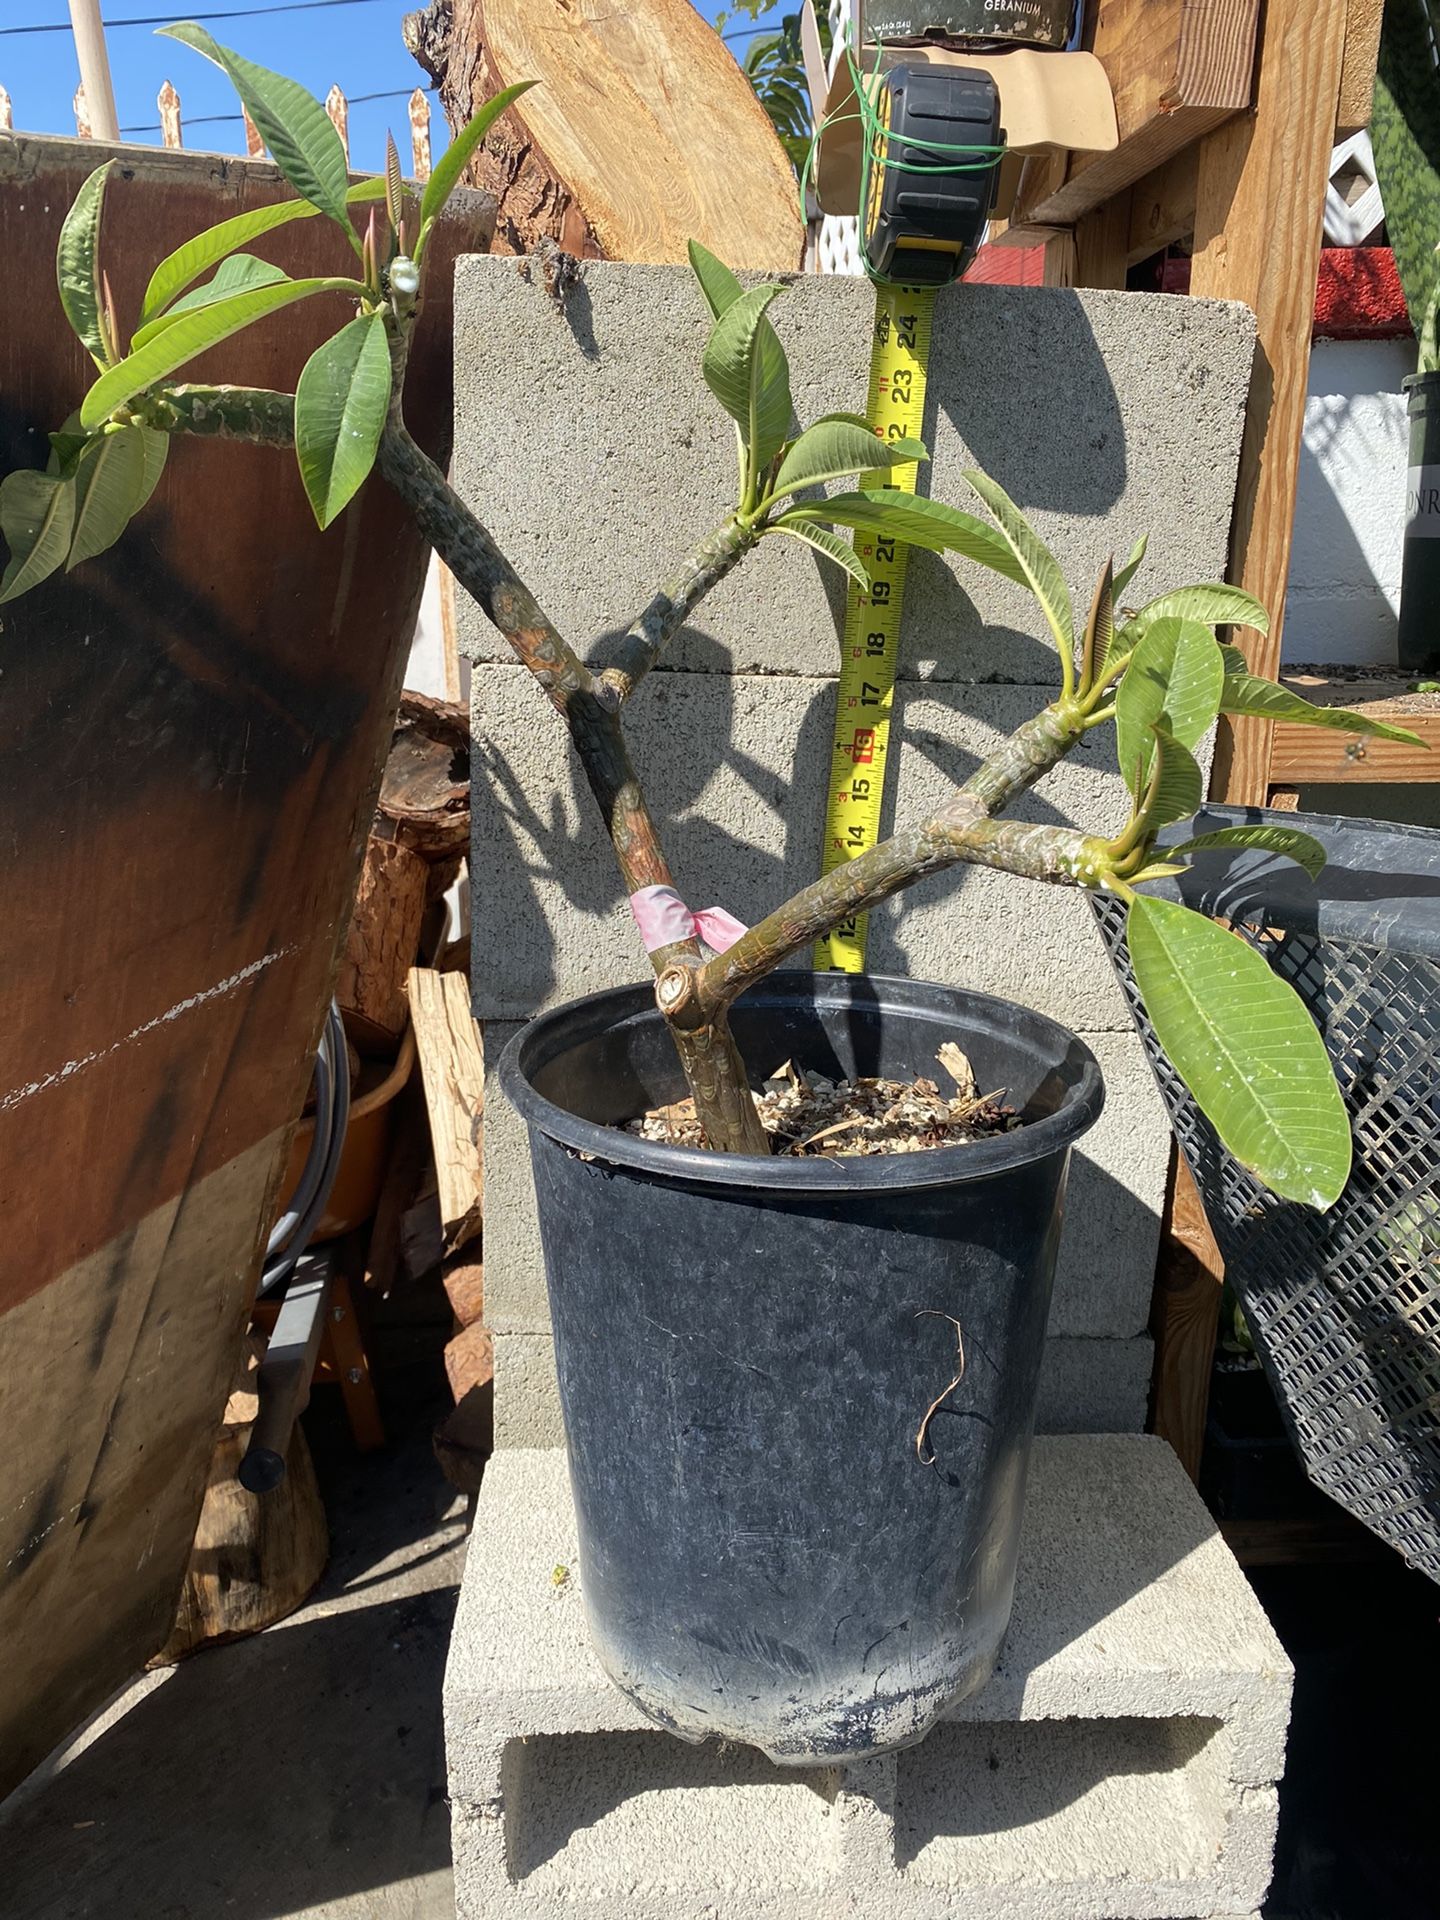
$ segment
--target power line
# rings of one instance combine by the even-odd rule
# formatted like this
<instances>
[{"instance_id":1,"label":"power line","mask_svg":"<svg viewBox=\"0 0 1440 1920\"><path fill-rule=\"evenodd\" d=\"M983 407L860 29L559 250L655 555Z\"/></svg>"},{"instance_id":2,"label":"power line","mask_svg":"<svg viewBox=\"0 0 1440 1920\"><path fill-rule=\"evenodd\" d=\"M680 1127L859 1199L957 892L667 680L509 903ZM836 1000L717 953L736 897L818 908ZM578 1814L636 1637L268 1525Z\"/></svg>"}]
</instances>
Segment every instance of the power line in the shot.
<instances>
[{"instance_id":1,"label":"power line","mask_svg":"<svg viewBox=\"0 0 1440 1920\"><path fill-rule=\"evenodd\" d=\"M127 17L103 21L106 31L132 27L152 27L193 21L199 23L257 17L336 7L375 4L393 4L393 0L285 0L285 4L198 13L180 13L161 16ZM0 27L0 37L73 32L71 24L67 22Z\"/></svg>"}]
</instances>

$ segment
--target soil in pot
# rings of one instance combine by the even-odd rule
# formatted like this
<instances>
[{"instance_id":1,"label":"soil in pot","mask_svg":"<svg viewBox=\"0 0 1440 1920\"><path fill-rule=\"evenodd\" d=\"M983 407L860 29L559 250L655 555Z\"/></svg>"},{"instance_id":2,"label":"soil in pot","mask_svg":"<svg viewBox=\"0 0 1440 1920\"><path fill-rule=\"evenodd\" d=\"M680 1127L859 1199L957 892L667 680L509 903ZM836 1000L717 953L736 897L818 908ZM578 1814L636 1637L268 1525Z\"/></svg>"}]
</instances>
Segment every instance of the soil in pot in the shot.
<instances>
[{"instance_id":1,"label":"soil in pot","mask_svg":"<svg viewBox=\"0 0 1440 1920\"><path fill-rule=\"evenodd\" d=\"M935 1079L845 1078L836 1081L787 1059L752 1096L775 1153L795 1157L839 1157L900 1154L957 1145L1011 1131L1023 1122L1013 1106L1003 1105L1003 1094L980 1094L969 1060L951 1041L940 1049L936 1060L951 1083L951 1092L943 1092ZM625 1130L639 1139L700 1149L705 1141L692 1098L687 1098L625 1123Z\"/></svg>"},{"instance_id":2,"label":"soil in pot","mask_svg":"<svg viewBox=\"0 0 1440 1920\"><path fill-rule=\"evenodd\" d=\"M614 991L540 1017L516 1037L500 1065L501 1087L528 1123L581 1549L580 1582L595 1650L613 1679L652 1719L684 1736L737 1738L795 1765L856 1758L918 1741L945 1709L989 1678L1008 1622L1036 1394L1070 1146L1098 1115L1104 1094L1093 1056L1056 1023L1004 1002L900 980L797 974L774 976L737 1005L731 1025L748 1062L788 1061L830 1081L927 1078L941 1045L959 1044L983 1087L1004 1088L1024 1126L961 1145L893 1155L744 1157L635 1138L620 1123L685 1094L677 1058L648 986Z\"/></svg>"}]
</instances>

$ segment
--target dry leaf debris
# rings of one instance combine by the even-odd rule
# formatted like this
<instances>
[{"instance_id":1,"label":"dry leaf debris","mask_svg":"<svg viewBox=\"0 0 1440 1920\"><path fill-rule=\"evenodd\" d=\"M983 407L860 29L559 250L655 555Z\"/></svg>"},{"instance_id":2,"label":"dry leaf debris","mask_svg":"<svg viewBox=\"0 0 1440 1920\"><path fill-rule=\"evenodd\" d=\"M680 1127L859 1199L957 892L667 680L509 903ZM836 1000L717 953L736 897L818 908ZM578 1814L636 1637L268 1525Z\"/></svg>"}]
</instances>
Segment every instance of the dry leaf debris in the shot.
<instances>
[{"instance_id":1,"label":"dry leaf debris","mask_svg":"<svg viewBox=\"0 0 1440 1920\"><path fill-rule=\"evenodd\" d=\"M1003 1092L980 1095L970 1061L956 1043L948 1042L935 1057L956 1087L948 1097L932 1079L920 1078L907 1082L875 1077L859 1077L836 1082L787 1060L766 1080L763 1091L752 1096L777 1153L797 1157L837 1157L905 1153L961 1144L1009 1132L1023 1123L1017 1111L1002 1104ZM700 1147L703 1142L692 1099L687 1098L626 1123L624 1130L636 1137L656 1143Z\"/></svg>"}]
</instances>

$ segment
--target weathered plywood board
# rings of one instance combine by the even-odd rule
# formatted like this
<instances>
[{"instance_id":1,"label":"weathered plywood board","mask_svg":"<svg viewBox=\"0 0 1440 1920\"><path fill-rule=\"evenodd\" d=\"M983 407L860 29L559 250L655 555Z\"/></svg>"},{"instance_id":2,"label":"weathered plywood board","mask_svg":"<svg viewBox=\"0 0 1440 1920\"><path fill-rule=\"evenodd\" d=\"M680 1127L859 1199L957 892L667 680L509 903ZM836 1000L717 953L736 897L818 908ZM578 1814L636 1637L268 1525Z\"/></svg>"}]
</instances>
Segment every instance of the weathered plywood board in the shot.
<instances>
[{"instance_id":1,"label":"weathered plywood board","mask_svg":"<svg viewBox=\"0 0 1440 1920\"><path fill-rule=\"evenodd\" d=\"M182 441L146 511L111 552L5 608L0 616L0 839L6 871L0 961L7 998L0 1048L0 1397L7 1417L0 1494L0 1784L3 1792L164 1641L189 1548L291 1120L302 1098L375 795L422 579L422 542L378 484L325 537L314 530L290 454ZM111 151L88 143L0 135L0 248L9 265L0 340L0 470L43 463L46 435L79 403L89 364L58 311L52 264L59 222L83 179ZM121 312L133 316L154 262L198 229L285 193L274 168L215 157L118 148L103 254ZM414 430L439 454L449 436L450 265L458 242L486 244L485 206L472 196L447 226L409 381ZM292 387L305 357L346 315L336 302L297 306L195 364L195 376ZM345 272L352 259L340 234L321 219L284 227L256 247L289 271Z\"/></svg>"}]
</instances>

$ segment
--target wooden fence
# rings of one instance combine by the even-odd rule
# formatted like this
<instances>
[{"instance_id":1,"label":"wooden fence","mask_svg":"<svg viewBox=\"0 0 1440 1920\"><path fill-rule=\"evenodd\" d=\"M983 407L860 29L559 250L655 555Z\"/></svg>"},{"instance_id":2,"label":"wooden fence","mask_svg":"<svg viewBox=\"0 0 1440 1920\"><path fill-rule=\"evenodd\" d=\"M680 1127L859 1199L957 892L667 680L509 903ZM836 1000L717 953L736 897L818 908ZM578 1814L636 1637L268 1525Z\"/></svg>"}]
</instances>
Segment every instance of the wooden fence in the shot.
<instances>
[{"instance_id":1,"label":"wooden fence","mask_svg":"<svg viewBox=\"0 0 1440 1920\"><path fill-rule=\"evenodd\" d=\"M428 179L431 171L430 104L423 89L417 87L408 98L408 116L410 121L413 176L418 182ZM163 147L180 150L184 145L181 97L168 78L159 91L157 102ZM337 85L330 88L324 104L349 157L348 99ZM81 139L93 138L83 85L77 89L72 103L77 133ZM264 142L249 115L242 110L247 156L254 158L265 157ZM13 129L12 101L8 91L0 85L0 131Z\"/></svg>"}]
</instances>

